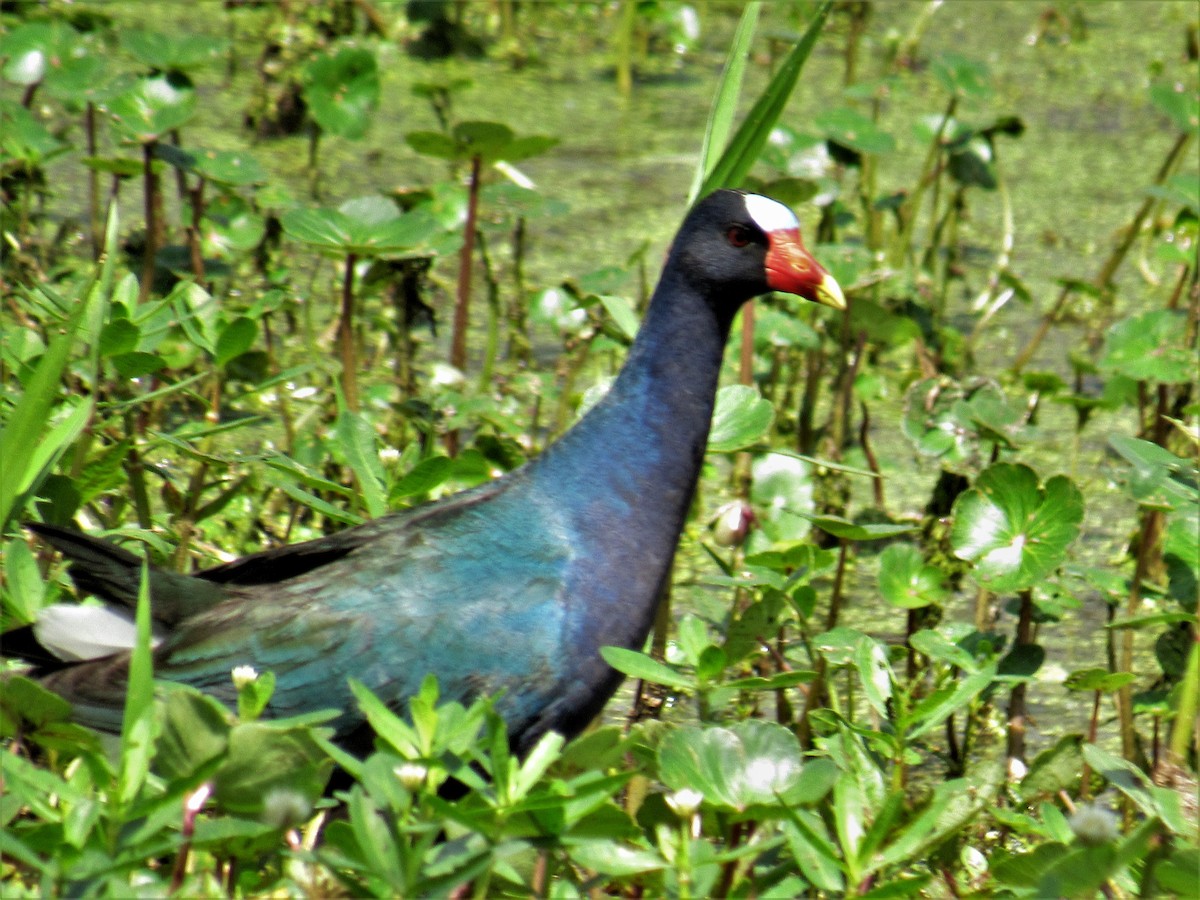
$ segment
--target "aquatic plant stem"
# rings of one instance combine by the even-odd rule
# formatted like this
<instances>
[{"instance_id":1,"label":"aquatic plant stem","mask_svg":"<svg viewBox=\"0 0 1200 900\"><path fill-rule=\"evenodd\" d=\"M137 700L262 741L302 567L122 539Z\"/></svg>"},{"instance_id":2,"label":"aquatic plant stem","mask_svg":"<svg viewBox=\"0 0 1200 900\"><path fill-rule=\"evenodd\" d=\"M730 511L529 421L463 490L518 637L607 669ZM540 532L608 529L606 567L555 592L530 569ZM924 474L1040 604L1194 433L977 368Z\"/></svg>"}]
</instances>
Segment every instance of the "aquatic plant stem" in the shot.
<instances>
[{"instance_id":1,"label":"aquatic plant stem","mask_svg":"<svg viewBox=\"0 0 1200 900\"><path fill-rule=\"evenodd\" d=\"M149 301L154 279L157 252L160 241L161 226L160 221L161 202L158 191L158 177L153 168L154 150L157 141L151 140L143 145L143 174L144 196L145 242L143 253L143 261L138 300L140 306Z\"/></svg>"},{"instance_id":2,"label":"aquatic plant stem","mask_svg":"<svg viewBox=\"0 0 1200 900\"><path fill-rule=\"evenodd\" d=\"M1134 617L1142 604L1142 582L1148 578L1159 550L1165 523L1163 511L1156 509L1147 509L1142 512L1142 522L1138 537L1138 545L1134 576L1131 580L1125 611L1127 616ZM1134 728L1132 706L1132 685L1126 684L1117 691L1117 704L1123 756L1127 760L1138 765L1141 754L1137 744L1137 736ZM1133 661L1135 630L1127 628L1122 630L1117 650L1117 672L1133 672Z\"/></svg>"},{"instance_id":3,"label":"aquatic plant stem","mask_svg":"<svg viewBox=\"0 0 1200 900\"><path fill-rule=\"evenodd\" d=\"M1007 736L1007 749L1008 773L1010 778L1015 778L1014 763L1018 762L1023 765L1025 761L1025 743L1027 718L1026 701L1026 683L1019 682L1012 687L1008 711ZM1019 592L1020 608L1014 650L1033 644L1033 612L1032 589L1026 589Z\"/></svg>"},{"instance_id":4,"label":"aquatic plant stem","mask_svg":"<svg viewBox=\"0 0 1200 900\"><path fill-rule=\"evenodd\" d=\"M337 331L337 338L342 368L340 381L347 408L356 413L359 409L359 399L357 381L357 366L353 330L353 313L354 301L353 292L354 270L357 259L356 253L348 253L344 265L340 315Z\"/></svg>"},{"instance_id":5,"label":"aquatic plant stem","mask_svg":"<svg viewBox=\"0 0 1200 900\"><path fill-rule=\"evenodd\" d=\"M469 321L472 264L476 234L476 224L482 156L476 153L471 159L471 170L468 183L468 202L464 226L453 318L449 364L461 372L466 372L466 340ZM445 445L449 456L456 456L458 448L458 430L452 430L446 434Z\"/></svg>"}]
</instances>

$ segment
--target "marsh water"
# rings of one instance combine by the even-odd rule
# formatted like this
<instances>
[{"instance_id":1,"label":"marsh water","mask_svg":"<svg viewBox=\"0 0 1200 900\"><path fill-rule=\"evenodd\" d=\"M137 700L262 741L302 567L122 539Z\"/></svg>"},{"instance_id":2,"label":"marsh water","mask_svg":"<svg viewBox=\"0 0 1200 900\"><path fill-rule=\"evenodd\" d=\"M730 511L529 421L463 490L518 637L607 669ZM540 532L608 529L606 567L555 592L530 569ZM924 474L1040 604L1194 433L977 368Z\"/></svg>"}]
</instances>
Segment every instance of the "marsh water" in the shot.
<instances>
[{"instance_id":1,"label":"marsh water","mask_svg":"<svg viewBox=\"0 0 1200 900\"><path fill-rule=\"evenodd\" d=\"M911 189L927 150L914 128L919 118L941 114L947 100L927 61L951 53L984 63L991 72L991 95L965 98L956 114L969 122L1018 115L1026 127L1020 138L998 140L999 164L1011 195L1014 239L1010 266L1029 289L1031 303L1012 302L1001 312L975 351L978 374L997 375L1010 365L1038 319L1059 292L1058 278L1090 278L1141 200L1174 135L1146 94L1150 80L1181 57L1196 7L1190 2L1056 4L954 0L941 4L895 1L872 4L858 63L858 78L867 83L881 76L889 47L922 24L917 63L899 73L879 104L879 124L896 138L895 151L879 156L878 194ZM699 38L684 51L661 34L640 64L631 96L621 97L613 78L610 17L566 3L519 3L521 44L509 58L422 60L392 41L378 45L384 100L364 141L329 138L321 143L323 200L330 204L378 190L423 185L447 178L444 163L416 155L402 140L407 132L438 128L430 105L411 91L416 83L471 81L453 97L453 118L502 121L519 134L548 134L561 140L553 150L519 165L544 196L565 204L567 212L530 220L525 261L527 282L536 289L620 265L642 251L651 279L684 208L711 100L741 4L696 3ZM1045 477L1061 471L1079 480L1089 503L1078 559L1094 566L1118 564L1134 523L1134 509L1115 484L1117 468L1105 459L1105 435L1133 429L1132 420L1101 412L1076 446L1072 409L1047 403L1034 442L1024 450ZM901 390L894 386L873 412L873 439L887 478L887 497L892 513L919 515L938 473L936 464L918 458L900 432ZM250 140L238 126L255 60L236 56L231 84L218 69L197 76L202 98L192 140L215 149L240 149ZM1004 224L997 194L973 191L960 237L967 251L951 303L952 314L970 328L969 302L979 291L999 249ZM809 62L782 121L804 134L820 111L843 103L846 21L836 16ZM1047 636L1050 677L1076 666L1102 664L1104 600L1094 597ZM227 34L219 3L115 3L108 11L130 25ZM809 4L766 4L743 96L753 97L767 81L772 59L804 25ZM303 135L255 143L254 154L302 200L309 146ZM850 575L851 621L869 631L876 616L874 556L861 553ZM1069 350L1087 351L1082 324L1058 327L1030 366L1067 375ZM1122 309L1138 309L1146 290L1135 265L1126 264L1117 277L1117 301ZM1088 709L1039 709L1044 733L1085 728ZM334 292L333 268L314 267L314 282ZM946 615L971 617L966 592ZM639 291L635 267L620 288L631 296ZM860 483L851 502L870 505L868 485ZM890 359L884 347L881 365L903 370L908 358ZM443 288L452 284L452 265L434 272ZM1042 690L1033 699L1070 698L1065 691ZM816 210L800 209L803 225L815 228Z\"/></svg>"}]
</instances>

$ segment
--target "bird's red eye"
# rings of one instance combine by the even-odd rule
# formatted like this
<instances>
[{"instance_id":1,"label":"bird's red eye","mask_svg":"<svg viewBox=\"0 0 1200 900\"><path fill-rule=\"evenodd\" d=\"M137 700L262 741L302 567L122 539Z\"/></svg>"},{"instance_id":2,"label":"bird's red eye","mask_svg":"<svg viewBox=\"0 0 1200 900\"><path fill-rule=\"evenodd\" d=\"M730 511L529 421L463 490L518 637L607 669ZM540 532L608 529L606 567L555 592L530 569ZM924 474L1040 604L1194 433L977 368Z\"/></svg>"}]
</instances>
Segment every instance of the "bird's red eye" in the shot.
<instances>
[{"instance_id":1,"label":"bird's red eye","mask_svg":"<svg viewBox=\"0 0 1200 900\"><path fill-rule=\"evenodd\" d=\"M752 240L752 235L748 228L740 225L732 225L727 229L726 236L729 243L735 247L746 247Z\"/></svg>"}]
</instances>

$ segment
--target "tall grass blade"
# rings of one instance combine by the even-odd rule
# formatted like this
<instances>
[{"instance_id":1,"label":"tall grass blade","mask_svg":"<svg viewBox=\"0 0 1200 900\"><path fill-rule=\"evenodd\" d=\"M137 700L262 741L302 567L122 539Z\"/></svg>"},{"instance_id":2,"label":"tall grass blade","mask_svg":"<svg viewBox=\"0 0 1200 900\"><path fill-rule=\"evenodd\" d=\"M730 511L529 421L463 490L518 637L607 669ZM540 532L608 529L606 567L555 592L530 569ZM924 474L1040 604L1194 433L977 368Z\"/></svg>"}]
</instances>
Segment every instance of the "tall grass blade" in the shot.
<instances>
[{"instance_id":1,"label":"tall grass blade","mask_svg":"<svg viewBox=\"0 0 1200 900\"><path fill-rule=\"evenodd\" d=\"M136 643L131 655L121 737L120 772L118 780L118 802L126 807L135 799L145 782L153 752L155 736L154 692L150 610L149 567L144 561L139 586L136 614Z\"/></svg>"},{"instance_id":2,"label":"tall grass blade","mask_svg":"<svg viewBox=\"0 0 1200 900\"><path fill-rule=\"evenodd\" d=\"M761 0L755 0L746 5L738 24L709 116L697 166L688 197L689 206L698 199L706 178L716 165L720 154L727 145L732 128L753 39L762 5Z\"/></svg>"},{"instance_id":3,"label":"tall grass blade","mask_svg":"<svg viewBox=\"0 0 1200 900\"><path fill-rule=\"evenodd\" d=\"M720 158L705 178L698 195L703 195L721 188L736 188L740 185L759 155L791 95L803 67L816 43L832 5L831 0L827 0L818 10L802 37L789 54L745 118Z\"/></svg>"},{"instance_id":4,"label":"tall grass blade","mask_svg":"<svg viewBox=\"0 0 1200 900\"><path fill-rule=\"evenodd\" d=\"M93 376L99 364L97 336L104 320L111 289L118 223L115 204L106 229L105 257L97 277L82 302L78 302L43 354L0 435L0 532L6 533L23 510L29 498L85 426L94 409L94 394L80 401L67 416L54 416L62 376L77 345L89 341L93 347L92 362ZM73 304L44 285L38 288L58 309L69 309ZM59 421L47 432L47 424L56 417ZM86 318L88 327L79 333Z\"/></svg>"}]
</instances>

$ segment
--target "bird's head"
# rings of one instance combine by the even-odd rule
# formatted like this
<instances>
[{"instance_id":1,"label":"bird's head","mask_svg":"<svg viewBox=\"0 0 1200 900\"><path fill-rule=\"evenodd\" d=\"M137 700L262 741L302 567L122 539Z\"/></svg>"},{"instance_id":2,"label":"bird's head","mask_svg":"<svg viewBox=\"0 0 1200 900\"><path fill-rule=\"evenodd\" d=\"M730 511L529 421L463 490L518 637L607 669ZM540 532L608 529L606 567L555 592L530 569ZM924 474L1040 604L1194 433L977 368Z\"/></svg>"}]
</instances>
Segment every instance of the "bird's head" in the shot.
<instances>
[{"instance_id":1,"label":"bird's head","mask_svg":"<svg viewBox=\"0 0 1200 900\"><path fill-rule=\"evenodd\" d=\"M724 304L731 300L739 306L745 299L774 290L790 293L811 301L839 309L845 309L845 299L837 282L813 257L803 245L798 219L788 207L763 195L721 189L705 197L689 212L672 249L672 255L679 255L679 268L689 280L706 290L713 300Z\"/></svg>"}]
</instances>

